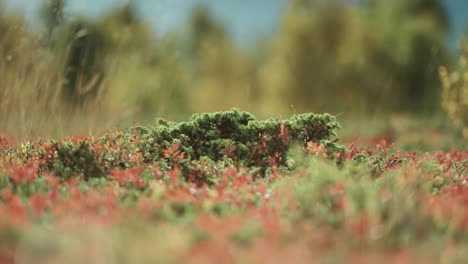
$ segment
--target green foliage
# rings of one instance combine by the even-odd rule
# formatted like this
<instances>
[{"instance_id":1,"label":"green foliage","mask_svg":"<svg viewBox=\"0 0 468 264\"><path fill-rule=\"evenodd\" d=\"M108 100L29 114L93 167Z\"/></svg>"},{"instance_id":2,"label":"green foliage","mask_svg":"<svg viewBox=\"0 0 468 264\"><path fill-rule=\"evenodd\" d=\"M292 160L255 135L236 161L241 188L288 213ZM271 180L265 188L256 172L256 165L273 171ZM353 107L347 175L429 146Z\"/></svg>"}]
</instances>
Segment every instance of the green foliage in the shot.
<instances>
[{"instance_id":1,"label":"green foliage","mask_svg":"<svg viewBox=\"0 0 468 264\"><path fill-rule=\"evenodd\" d=\"M58 66L59 71L63 73L61 80L63 89L63 94L66 101L76 107L94 100L98 97L102 98L104 85L103 80L107 74L112 74L113 64L121 64L120 59L126 59L125 71L134 66L128 63L128 58L136 53L147 57L149 52L153 47L152 34L147 26L139 20L132 3L128 3L117 8L106 15L95 21L81 17L61 18L60 23L55 26L56 30L52 43L52 47ZM53 6L45 6L51 12L59 7L63 7L63 3L49 3ZM114 91L110 90L108 96L115 100ZM147 80L149 76L138 76L138 80ZM149 97L143 93L142 97Z\"/></svg>"},{"instance_id":2,"label":"green foliage","mask_svg":"<svg viewBox=\"0 0 468 264\"><path fill-rule=\"evenodd\" d=\"M56 125L61 122L68 123L70 113L87 116L88 127L101 126L103 119L106 126L127 125L131 121L146 122L155 115L178 120L194 112L207 112L238 107L263 117L298 112L325 112L351 114L384 114L395 111L437 110L438 98L436 67L444 62L446 50L444 43L448 25L440 0L394 1L367 0L360 5L351 5L345 1L296 0L290 2L272 39L260 38L255 48L240 46L230 37L223 24L212 14L207 6L200 5L193 9L183 31L175 30L159 35L138 15L135 2L127 2L98 17L93 18L63 15L65 0L47 0L42 6L40 16L48 34L40 35L28 29L23 18L4 11L0 16L0 56L0 72L5 84L0 89L0 112L2 120L11 127L23 126L23 134L53 131L61 135L73 129L68 125ZM38 115L46 121L39 121Z\"/></svg>"},{"instance_id":3,"label":"green foliage","mask_svg":"<svg viewBox=\"0 0 468 264\"><path fill-rule=\"evenodd\" d=\"M283 18L280 29L273 42L271 55L268 59L261 76L262 88L265 94L264 111L289 111L292 104L297 111L306 111L361 113L380 111L398 111L403 109L409 111L431 110L437 101L437 84L435 79L437 66L442 62L445 56L444 38L447 29L445 20L441 17L444 11L439 1L404 1L371 1L363 7L350 5L340 1L292 1Z\"/></svg>"},{"instance_id":4,"label":"green foliage","mask_svg":"<svg viewBox=\"0 0 468 264\"><path fill-rule=\"evenodd\" d=\"M253 90L255 75L255 69L253 65L253 59L245 52L235 45L234 40L227 34L223 24L214 17L206 6L200 5L193 9L190 16L187 27L187 31L181 40L183 53L182 62L188 62L191 67L188 71L190 78L189 87L185 90L189 95L186 100L190 103L190 109L194 112L202 112L219 111L219 109L228 109L234 106L244 109L251 110L255 110L252 106L253 100ZM229 105L227 105L225 99L229 98Z\"/></svg>"},{"instance_id":5,"label":"green foliage","mask_svg":"<svg viewBox=\"0 0 468 264\"><path fill-rule=\"evenodd\" d=\"M91 178L105 177L112 170L124 169L157 163L163 171L169 171L176 166L180 166L184 175L202 183L214 183L224 167L233 165L246 167L264 173L271 167L280 166L289 169L295 169L290 163L294 163L288 155L289 148L297 141L304 149L310 141L323 145L331 154L344 149L337 143L336 130L340 127L334 116L326 114L306 114L296 115L289 119L281 121L277 119L257 120L252 114L234 109L230 111L200 114L196 114L187 122L175 123L159 119L155 126L144 126L134 127L126 132L108 133L97 139L73 138L61 141L31 142L24 143L18 156L25 163L41 158L40 170L50 172L65 179L76 176Z\"/></svg>"},{"instance_id":6,"label":"green foliage","mask_svg":"<svg viewBox=\"0 0 468 264\"><path fill-rule=\"evenodd\" d=\"M190 111L187 104L190 68L181 61L179 47L182 41L178 34L171 33L159 38L154 35L154 30L138 16L133 3L127 3L113 10L101 17L96 22L104 37L104 45L106 49L106 75L113 77L106 80L107 91L103 97L102 103L104 111L124 113L131 116L142 115L147 117L156 115L178 117Z\"/></svg>"},{"instance_id":7,"label":"green foliage","mask_svg":"<svg viewBox=\"0 0 468 264\"><path fill-rule=\"evenodd\" d=\"M76 106L82 105L87 101L94 98L98 93L103 76L102 67L104 49L103 44L103 36L96 25L80 18L76 18L67 22L63 25L58 33L55 48L58 55L59 64L63 73L63 94L66 100Z\"/></svg>"},{"instance_id":8,"label":"green foliage","mask_svg":"<svg viewBox=\"0 0 468 264\"><path fill-rule=\"evenodd\" d=\"M51 38L54 31L63 21L64 17L64 13L65 1L63 0L47 0L42 2L43 4L40 10L40 15L46 29L47 35Z\"/></svg>"},{"instance_id":9,"label":"green foliage","mask_svg":"<svg viewBox=\"0 0 468 264\"><path fill-rule=\"evenodd\" d=\"M184 152L187 158L197 160L204 156L216 162L226 156L245 166L253 166L268 167L273 160L274 165L285 165L287 152L291 143L298 142L305 146L310 141L324 144L331 148L340 149L335 143L336 131L339 127L334 116L326 114L322 115L310 114L295 115L291 119L282 121L277 119L257 120L251 114L234 109L230 111L201 114L196 114L187 122L176 123L159 120L156 126L134 128L139 130L141 134L140 148L143 152L144 158L149 161L154 161L164 157L177 158L178 151Z\"/></svg>"},{"instance_id":10,"label":"green foliage","mask_svg":"<svg viewBox=\"0 0 468 264\"><path fill-rule=\"evenodd\" d=\"M444 110L448 115L453 123L455 128L460 131L464 139L468 139L468 44L465 44L462 55L459 60L458 67L450 73L446 67L440 67L440 77L442 84L442 106Z\"/></svg>"},{"instance_id":11,"label":"green foliage","mask_svg":"<svg viewBox=\"0 0 468 264\"><path fill-rule=\"evenodd\" d=\"M103 100L104 110L113 113L118 112L124 115L145 117L162 116L180 117L191 111L191 109L187 102L189 94L189 78L190 72L189 65L184 65L178 56L178 40L177 36L166 36L158 42L136 42L132 44L123 39L116 42L122 41L122 45L115 45L125 50L116 51L117 56L109 56L107 64L110 65L108 69L108 74L114 77L107 80L106 85L108 88ZM136 44L147 43L140 47ZM129 39L134 39L130 34ZM127 44L128 49L124 48ZM137 33L131 29L131 32Z\"/></svg>"},{"instance_id":12,"label":"green foliage","mask_svg":"<svg viewBox=\"0 0 468 264\"><path fill-rule=\"evenodd\" d=\"M105 176L105 168L99 163L95 152L91 148L89 142L81 141L75 144L68 142L61 144L53 141L51 146L54 152L54 157L46 165L47 169L54 172L58 176L65 178L80 176L83 176L87 178L100 177Z\"/></svg>"},{"instance_id":13,"label":"green foliage","mask_svg":"<svg viewBox=\"0 0 468 264\"><path fill-rule=\"evenodd\" d=\"M109 53L123 55L128 55L134 53L143 54L146 56L151 55L147 53L154 48L154 40L153 33L150 28L138 15L133 2L129 2L116 7L101 17L95 22L97 26L102 34L104 39L103 44L107 48L106 52Z\"/></svg>"},{"instance_id":14,"label":"green foliage","mask_svg":"<svg viewBox=\"0 0 468 264\"><path fill-rule=\"evenodd\" d=\"M189 26L190 49L191 53L196 57L200 55L199 53L203 48L203 46L208 44L210 41L214 41L217 39L221 39L225 38L225 31L223 27L219 22L214 20L206 6L199 5L192 10L192 11L189 23L190 27Z\"/></svg>"},{"instance_id":15,"label":"green foliage","mask_svg":"<svg viewBox=\"0 0 468 264\"><path fill-rule=\"evenodd\" d=\"M136 147L131 144L132 139L132 134L122 133L109 133L97 139L84 140L79 138L74 138L58 142L53 140L42 143L40 148L29 144L23 147L22 155L26 162L37 157L43 158L45 162L41 164L41 171L49 171L62 178L67 179L73 177L85 177L85 179L98 178L104 177L113 169L124 169L135 166L131 159L136 153Z\"/></svg>"},{"instance_id":16,"label":"green foliage","mask_svg":"<svg viewBox=\"0 0 468 264\"><path fill-rule=\"evenodd\" d=\"M239 244L240 246L247 247L251 245L253 240L258 237L262 235L263 231L261 224L254 220L250 220L245 223L241 230L238 231L231 235L231 239L235 242Z\"/></svg>"},{"instance_id":17,"label":"green foliage","mask_svg":"<svg viewBox=\"0 0 468 264\"><path fill-rule=\"evenodd\" d=\"M26 62L31 62L29 56L36 57L37 50L34 50L37 39L34 33L29 32L26 21L19 15L13 12L10 12L3 7L4 3L0 2L0 54L1 58L0 63L0 72L3 74L2 79L6 79L10 71L25 70L19 67L16 67ZM8 89L1 86L0 91Z\"/></svg>"},{"instance_id":18,"label":"green foliage","mask_svg":"<svg viewBox=\"0 0 468 264\"><path fill-rule=\"evenodd\" d=\"M298 180L294 183L295 196L298 202L297 215L293 216L297 221L308 219L319 226L326 225L331 225L337 230L348 228L348 231L356 231L356 243L364 243L367 239L372 242L368 245L374 247L384 246L389 247L411 245L414 241L428 237L436 229L434 220L424 212L424 208L419 199L413 198L428 190L424 186L414 187L412 180L404 184L399 184L399 176L402 172L398 170L394 172L390 171L383 177L375 179L369 175L366 166L349 163L343 168L339 169L329 162L309 157L309 162L305 163L307 167L308 175ZM278 190L288 186L288 179L279 184ZM359 230L368 229L374 231L364 232Z\"/></svg>"},{"instance_id":19,"label":"green foliage","mask_svg":"<svg viewBox=\"0 0 468 264\"><path fill-rule=\"evenodd\" d=\"M428 110L437 104L439 97L437 81L437 66L447 61L447 53L444 46L445 38L448 31L448 18L441 0L427 0L407 1L401 0L388 2L369 0L367 6L368 18L378 26L381 33L380 39L385 42L383 47L391 60L395 76L403 80L398 83L402 100L399 105L411 111Z\"/></svg>"},{"instance_id":20,"label":"green foliage","mask_svg":"<svg viewBox=\"0 0 468 264\"><path fill-rule=\"evenodd\" d=\"M0 171L0 192L3 192L4 189L8 187L10 187L10 182L7 175L2 171Z\"/></svg>"}]
</instances>

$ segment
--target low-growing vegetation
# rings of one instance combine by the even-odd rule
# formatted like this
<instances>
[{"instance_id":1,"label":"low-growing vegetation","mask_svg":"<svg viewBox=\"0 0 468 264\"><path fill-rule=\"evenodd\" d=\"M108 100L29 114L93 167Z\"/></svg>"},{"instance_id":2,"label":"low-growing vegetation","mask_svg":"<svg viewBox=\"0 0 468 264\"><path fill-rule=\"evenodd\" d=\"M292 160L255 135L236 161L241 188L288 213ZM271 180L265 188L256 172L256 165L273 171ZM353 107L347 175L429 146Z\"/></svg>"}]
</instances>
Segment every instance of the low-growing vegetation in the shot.
<instances>
[{"instance_id":1,"label":"low-growing vegetation","mask_svg":"<svg viewBox=\"0 0 468 264\"><path fill-rule=\"evenodd\" d=\"M0 260L4 263L59 263L66 261L97 263L145 263L153 262L176 263L280 263L293 260L298 263L323 262L389 262L457 263L467 258L468 222L466 199L468 192L468 151L456 150L448 152L401 152L384 140L373 146L361 147L352 144L345 147L338 144L336 131L340 126L331 115L301 114L286 120L257 120L253 115L237 110L232 111L194 115L189 121L177 123L159 119L153 126L135 126L125 131L113 131L98 137L73 137L58 141L40 140L19 143L4 137L0 142Z\"/></svg>"},{"instance_id":2,"label":"low-growing vegetation","mask_svg":"<svg viewBox=\"0 0 468 264\"><path fill-rule=\"evenodd\" d=\"M442 82L443 93L442 94L442 104L443 108L448 114L455 127L461 132L462 137L466 140L468 140L468 44L465 43L463 49L463 53L460 57L457 68L450 73L446 67L440 67L440 78Z\"/></svg>"},{"instance_id":3,"label":"low-growing vegetation","mask_svg":"<svg viewBox=\"0 0 468 264\"><path fill-rule=\"evenodd\" d=\"M159 15L167 6L181 14L190 1L127 1L95 15L74 10L73 0L44 0L22 17L8 7L19 0L0 0L0 264L59 263L418 263L468 263L468 49L459 55L447 39L459 4L441 0L416 1L400 0L386 1L300 0L274 1L264 9L247 1L200 1L207 5L192 6L178 27L170 28ZM286 4L265 36L248 25L251 17L260 23L279 1ZM227 7L230 14L248 4L249 20L241 16L243 31L241 43L230 27L235 22L217 11ZM150 10L151 22L144 15L155 2L161 10Z\"/></svg>"}]
</instances>

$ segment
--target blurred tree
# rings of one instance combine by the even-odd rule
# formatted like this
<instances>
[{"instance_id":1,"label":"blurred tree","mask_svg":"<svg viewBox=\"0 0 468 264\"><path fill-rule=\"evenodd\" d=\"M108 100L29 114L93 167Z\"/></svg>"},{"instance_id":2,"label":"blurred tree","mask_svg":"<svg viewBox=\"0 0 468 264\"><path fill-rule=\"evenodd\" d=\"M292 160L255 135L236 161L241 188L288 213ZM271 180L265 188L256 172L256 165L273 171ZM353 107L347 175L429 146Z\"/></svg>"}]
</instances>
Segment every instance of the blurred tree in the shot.
<instances>
[{"instance_id":1,"label":"blurred tree","mask_svg":"<svg viewBox=\"0 0 468 264\"><path fill-rule=\"evenodd\" d=\"M111 112L121 112L129 116L147 116L153 119L155 115L169 117L179 116L187 112L187 106L185 89L188 85L187 82L189 69L186 69L180 60L178 44L183 41L175 34L170 34L157 39L152 29L141 19L133 2L128 2L106 14L97 21L99 28L104 34L106 53L113 55L106 58L107 74L113 77L106 81L109 88L106 94L105 106Z\"/></svg>"},{"instance_id":2,"label":"blurred tree","mask_svg":"<svg viewBox=\"0 0 468 264\"><path fill-rule=\"evenodd\" d=\"M352 100L351 85L342 83L340 79L345 77L343 69L345 62L339 61L347 55L354 43L349 43L347 39L350 25L353 21L353 14L351 8L337 1L328 2L297 0L291 2L283 18L280 29L274 40L271 55L262 69L260 78L264 92L263 101L263 111L283 113L291 111L291 106L298 111L338 111L343 110L340 106L337 94L341 92L346 95L348 100Z\"/></svg>"},{"instance_id":3,"label":"blurred tree","mask_svg":"<svg viewBox=\"0 0 468 264\"><path fill-rule=\"evenodd\" d=\"M9 12L5 12L5 8L3 0L0 0L0 54L2 62L11 63L18 58L21 52L22 48L29 46L28 39L33 34L29 34L26 30L26 23L22 17Z\"/></svg>"},{"instance_id":4,"label":"blurred tree","mask_svg":"<svg viewBox=\"0 0 468 264\"><path fill-rule=\"evenodd\" d=\"M171 119L181 117L189 111L187 100L188 96L186 90L191 84L189 81L189 73L191 68L180 62L178 48L179 38L176 36L168 35L158 41L159 45L153 49L151 58L146 57L147 52L136 53L118 53L118 55L113 57L109 67L108 74L112 76L107 82L109 89L106 96L106 106L110 112L118 112L128 117L135 116L139 119L147 117L152 119L156 116L163 116Z\"/></svg>"},{"instance_id":5,"label":"blurred tree","mask_svg":"<svg viewBox=\"0 0 468 264\"><path fill-rule=\"evenodd\" d=\"M103 78L103 61L106 49L103 45L103 34L99 29L96 24L85 19L76 17L67 21L62 25L57 33L57 37L53 45L54 50L60 70L63 74L62 78L64 98L75 107L83 105L96 97L101 87L101 82Z\"/></svg>"},{"instance_id":6,"label":"blurred tree","mask_svg":"<svg viewBox=\"0 0 468 264\"><path fill-rule=\"evenodd\" d=\"M192 55L196 57L202 48L205 42L214 40L218 40L226 38L226 34L223 25L214 19L211 15L208 9L205 5L198 5L193 9L190 17L189 26L190 51Z\"/></svg>"},{"instance_id":7,"label":"blurred tree","mask_svg":"<svg viewBox=\"0 0 468 264\"><path fill-rule=\"evenodd\" d=\"M193 10L189 20L189 30L188 34L189 40L189 60L192 66L192 80L193 91L190 97L192 109L196 111L212 111L229 109L233 107L240 107L247 110L251 109L252 89L252 79L250 58L244 52L237 48L226 32L221 22L217 21L210 13L206 6L200 5Z\"/></svg>"},{"instance_id":8,"label":"blurred tree","mask_svg":"<svg viewBox=\"0 0 468 264\"><path fill-rule=\"evenodd\" d=\"M112 70L121 66L125 67L125 60L131 56L138 56L146 64L154 62L155 43L152 32L149 28L138 16L133 3L129 2L117 7L95 21L80 17L62 18L56 19L59 15L63 15L63 11L57 11L65 5L63 1L53 0L42 9L45 23L54 27L57 32L51 48L56 55L59 67L63 73L63 85L65 98L75 106L79 106L103 94L104 82L104 76L112 74ZM113 89L107 92L107 97L112 97Z\"/></svg>"},{"instance_id":9,"label":"blurred tree","mask_svg":"<svg viewBox=\"0 0 468 264\"><path fill-rule=\"evenodd\" d=\"M436 106L437 93L436 88L436 69L444 57L445 53L444 40L447 24L440 1L430 0L402 1L365 1L364 6L347 4L343 1L291 0L288 8L283 18L280 29L273 42L271 55L263 67L260 79L265 96L263 107L265 112L273 111L284 112L289 110L306 111L325 111L353 113L409 110L415 111Z\"/></svg>"},{"instance_id":10,"label":"blurred tree","mask_svg":"<svg viewBox=\"0 0 468 264\"><path fill-rule=\"evenodd\" d=\"M442 106L445 112L446 112L453 123L455 128L459 130L464 139L468 141L468 42L464 42L462 45L463 51L457 66L454 70L450 71L445 67L440 67L440 77L442 84Z\"/></svg>"},{"instance_id":11,"label":"blurred tree","mask_svg":"<svg viewBox=\"0 0 468 264\"><path fill-rule=\"evenodd\" d=\"M119 6L103 16L97 21L97 25L103 33L105 38L105 44L108 49L112 49L108 52L127 53L142 53L150 51L150 52L154 51L155 41L152 30L139 16L135 6L134 2L127 2L120 6Z\"/></svg>"},{"instance_id":12,"label":"blurred tree","mask_svg":"<svg viewBox=\"0 0 468 264\"><path fill-rule=\"evenodd\" d=\"M403 90L400 107L404 109L414 111L429 110L437 105L439 100L437 74L438 66L444 63L447 56L445 44L446 34L449 28L448 18L441 0L415 0L411 1L403 0L389 1L367 0L365 5L370 25L374 25L374 30L378 30L381 34L381 38L386 54L394 60L393 64L397 67L395 71L395 77Z\"/></svg>"},{"instance_id":13,"label":"blurred tree","mask_svg":"<svg viewBox=\"0 0 468 264\"><path fill-rule=\"evenodd\" d=\"M44 25L46 30L47 35L51 40L54 30L63 22L64 18L64 14L65 0L45 0L42 5L40 9L40 17Z\"/></svg>"}]
</instances>

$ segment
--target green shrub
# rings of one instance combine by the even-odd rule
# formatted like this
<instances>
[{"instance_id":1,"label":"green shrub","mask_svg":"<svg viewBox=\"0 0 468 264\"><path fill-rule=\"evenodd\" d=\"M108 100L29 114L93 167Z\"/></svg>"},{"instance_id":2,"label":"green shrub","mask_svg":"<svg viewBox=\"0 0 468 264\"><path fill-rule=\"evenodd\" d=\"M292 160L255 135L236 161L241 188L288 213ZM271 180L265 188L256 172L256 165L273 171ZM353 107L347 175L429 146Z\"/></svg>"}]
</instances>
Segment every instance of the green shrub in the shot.
<instances>
[{"instance_id":1,"label":"green shrub","mask_svg":"<svg viewBox=\"0 0 468 264\"><path fill-rule=\"evenodd\" d=\"M134 127L127 131L109 133L97 139L76 137L61 141L31 142L24 143L19 154L24 163L40 161L40 171L48 171L65 179L75 176L81 176L87 179L106 176L113 170L156 164L163 170L170 170L178 165L186 178L195 177L197 182L204 183L213 182L223 167L234 165L247 167L264 175L268 168L275 166L285 166L290 169L291 160L288 156L288 149L294 144L301 144L305 150L309 142L323 145L328 152L344 150L337 142L336 131L339 127L334 116L326 114L304 114L296 115L287 120L271 119L258 121L252 114L234 109L230 111L199 114L195 114L189 121L177 123L159 119L155 126L144 126Z\"/></svg>"},{"instance_id":2,"label":"green shrub","mask_svg":"<svg viewBox=\"0 0 468 264\"><path fill-rule=\"evenodd\" d=\"M68 178L74 176L85 176L86 178L99 177L105 176L104 169L99 162L95 152L91 148L89 142L82 141L75 144L69 142L65 142L62 144L54 141L52 145L56 154L51 161L47 164L48 170L53 171L56 175L64 178Z\"/></svg>"},{"instance_id":3,"label":"green shrub","mask_svg":"<svg viewBox=\"0 0 468 264\"><path fill-rule=\"evenodd\" d=\"M187 122L176 123L159 120L155 127L137 127L141 134L140 148L146 161L155 161L168 154L163 152L175 145L186 154L187 159L197 159L206 156L215 161L221 160L225 156L234 160L241 166L257 166L266 167L272 164L285 165L288 148L294 142L298 142L305 146L310 141L326 145L331 150L336 150L340 148L336 143L336 130L340 127L334 116L326 114L305 114L295 115L291 119L282 121L278 119L258 120L251 114L234 109L230 111L201 114L196 114Z\"/></svg>"}]
</instances>

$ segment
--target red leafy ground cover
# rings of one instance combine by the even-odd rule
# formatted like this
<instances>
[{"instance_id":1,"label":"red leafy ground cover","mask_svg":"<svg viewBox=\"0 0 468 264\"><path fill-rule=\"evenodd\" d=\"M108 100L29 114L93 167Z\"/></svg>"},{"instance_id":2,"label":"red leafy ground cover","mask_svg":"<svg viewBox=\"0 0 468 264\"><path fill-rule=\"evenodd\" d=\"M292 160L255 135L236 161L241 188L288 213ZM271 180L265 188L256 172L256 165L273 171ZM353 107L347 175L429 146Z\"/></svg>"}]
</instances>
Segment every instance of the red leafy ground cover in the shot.
<instances>
[{"instance_id":1,"label":"red leafy ground cover","mask_svg":"<svg viewBox=\"0 0 468 264\"><path fill-rule=\"evenodd\" d=\"M468 258L468 151L433 152L429 153L396 151L384 141L363 149L350 144L346 149L331 153L319 143L310 142L295 155L296 168L277 167L276 159L272 157L269 170L261 178L255 168L245 168L229 162L203 162L183 164L184 153L176 145L163 151L163 156L171 161L170 166L163 166L160 162L144 163L139 156L128 157L130 166L123 168L111 168L103 177L69 176L56 176L48 164L57 151L47 143L35 143L37 157L14 154L18 146L2 138L0 173L0 263L34 263L27 260L34 260L38 263L63 263L64 259L97 263L139 263L152 262L175 263L317 263L329 262L366 263L455 263ZM88 142L96 155L122 154L122 148L130 148L134 142L125 142L118 145L103 145L86 138L71 138L73 146Z\"/></svg>"}]
</instances>

